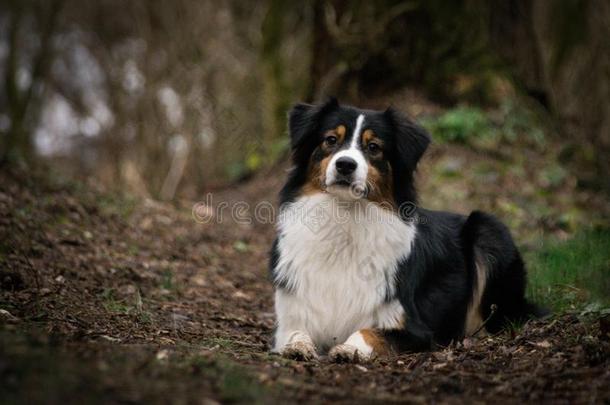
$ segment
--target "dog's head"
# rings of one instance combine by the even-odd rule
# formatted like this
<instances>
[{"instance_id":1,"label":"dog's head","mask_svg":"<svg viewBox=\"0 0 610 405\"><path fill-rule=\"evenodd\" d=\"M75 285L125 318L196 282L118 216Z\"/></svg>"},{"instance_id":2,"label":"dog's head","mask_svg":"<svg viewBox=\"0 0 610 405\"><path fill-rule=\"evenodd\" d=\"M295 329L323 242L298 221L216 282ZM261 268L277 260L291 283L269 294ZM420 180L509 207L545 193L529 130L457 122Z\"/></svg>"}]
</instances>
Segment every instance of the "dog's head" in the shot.
<instances>
[{"instance_id":1,"label":"dog's head","mask_svg":"<svg viewBox=\"0 0 610 405\"><path fill-rule=\"evenodd\" d=\"M282 195L284 201L289 200L300 194L326 192L348 200L365 198L372 201L387 203L397 207L406 202L415 202L415 193L413 185L413 174L419 160L430 142L430 138L423 129L392 108L382 111L365 110L339 104L334 98L321 105L298 104L289 112L289 128L294 168Z\"/></svg>"}]
</instances>

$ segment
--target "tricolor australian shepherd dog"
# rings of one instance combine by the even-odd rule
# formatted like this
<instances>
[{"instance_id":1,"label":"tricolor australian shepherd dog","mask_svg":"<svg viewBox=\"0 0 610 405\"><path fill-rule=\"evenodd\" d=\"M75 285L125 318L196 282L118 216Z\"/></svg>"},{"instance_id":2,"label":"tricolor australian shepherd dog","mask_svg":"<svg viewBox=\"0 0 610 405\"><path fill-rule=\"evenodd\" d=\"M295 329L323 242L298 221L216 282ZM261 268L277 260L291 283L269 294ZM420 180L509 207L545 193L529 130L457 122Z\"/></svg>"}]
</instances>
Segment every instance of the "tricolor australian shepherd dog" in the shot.
<instances>
[{"instance_id":1,"label":"tricolor australian shepherd dog","mask_svg":"<svg viewBox=\"0 0 610 405\"><path fill-rule=\"evenodd\" d=\"M524 298L526 274L523 262L507 228L491 215L476 211L467 216L423 209L417 205L413 177L417 164L431 140L426 132L396 110L374 111L340 105L334 98L321 105L298 104L288 113L293 165L280 195L280 212L277 237L272 248L270 266L274 285L277 326L273 350L287 357L308 360L326 353L331 361L365 361L382 354L428 350L461 339L482 329L494 333L510 322L521 321L540 312Z\"/></svg>"}]
</instances>

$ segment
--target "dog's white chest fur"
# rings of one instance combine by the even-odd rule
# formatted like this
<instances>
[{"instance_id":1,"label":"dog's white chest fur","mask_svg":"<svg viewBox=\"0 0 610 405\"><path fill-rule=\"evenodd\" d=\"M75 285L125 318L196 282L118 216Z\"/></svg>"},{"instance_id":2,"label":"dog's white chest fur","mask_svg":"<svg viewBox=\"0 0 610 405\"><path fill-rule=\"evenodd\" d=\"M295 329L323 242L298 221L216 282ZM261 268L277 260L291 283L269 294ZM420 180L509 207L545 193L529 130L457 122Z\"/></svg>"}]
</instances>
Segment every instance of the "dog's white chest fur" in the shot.
<instances>
[{"instance_id":1,"label":"dog's white chest fur","mask_svg":"<svg viewBox=\"0 0 610 405\"><path fill-rule=\"evenodd\" d=\"M327 193L303 197L283 207L279 223L278 262L275 269L275 276L286 288L276 290L276 309L278 324L275 346L278 350L290 341L290 335L299 332L307 333L318 347L327 348L342 342L352 333L362 328L387 327L400 323L404 315L401 305L396 301L387 302L387 297L394 293L397 264L409 256L415 235L415 225L404 222L394 213L366 200L341 202Z\"/></svg>"}]
</instances>

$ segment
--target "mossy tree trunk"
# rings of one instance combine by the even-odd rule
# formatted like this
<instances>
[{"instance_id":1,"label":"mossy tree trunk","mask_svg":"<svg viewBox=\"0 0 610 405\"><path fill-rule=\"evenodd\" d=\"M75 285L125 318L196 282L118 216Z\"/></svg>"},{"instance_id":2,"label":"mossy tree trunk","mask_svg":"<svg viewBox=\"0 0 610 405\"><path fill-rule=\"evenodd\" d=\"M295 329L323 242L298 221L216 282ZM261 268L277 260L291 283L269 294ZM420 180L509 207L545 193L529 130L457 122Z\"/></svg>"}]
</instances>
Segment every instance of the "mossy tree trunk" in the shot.
<instances>
[{"instance_id":1,"label":"mossy tree trunk","mask_svg":"<svg viewBox=\"0 0 610 405\"><path fill-rule=\"evenodd\" d=\"M269 0L267 11L262 24L262 50L261 54L264 82L263 122L264 134L262 138L263 145L259 145L260 149L268 147L285 132L286 113L291 104L290 87L287 82L286 68L281 50L284 34L284 14L290 6L287 2L280 0Z\"/></svg>"}]
</instances>

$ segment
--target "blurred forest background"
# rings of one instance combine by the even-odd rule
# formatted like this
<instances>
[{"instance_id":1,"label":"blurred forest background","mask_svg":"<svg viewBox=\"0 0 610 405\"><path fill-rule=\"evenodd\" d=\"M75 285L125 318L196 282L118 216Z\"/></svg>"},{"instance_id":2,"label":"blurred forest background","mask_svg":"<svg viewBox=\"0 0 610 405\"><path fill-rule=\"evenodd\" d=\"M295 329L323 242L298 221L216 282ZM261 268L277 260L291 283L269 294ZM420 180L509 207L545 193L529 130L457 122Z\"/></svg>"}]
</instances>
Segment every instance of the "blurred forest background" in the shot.
<instances>
[{"instance_id":1,"label":"blurred forest background","mask_svg":"<svg viewBox=\"0 0 610 405\"><path fill-rule=\"evenodd\" d=\"M563 144L558 157L578 179L578 185L607 191L610 147L609 4L603 1L567 0L561 2L516 0L402 1L315 0L292 4L277 0L263 2L178 0L174 1L3 0L0 4L0 125L3 161L50 159L79 174L86 173L113 187L125 188L157 198L171 199L180 194L195 197L212 186L238 179L275 162L286 155L285 118L288 107L298 100L314 101L333 94L342 101L370 107L385 107L388 96L408 87L441 108L410 110L419 119L429 119L443 110L460 107L442 121L430 122L440 141L467 141L467 136L482 137L503 123L510 128L503 135L517 142L526 137L556 137ZM531 113L542 119L532 129Z\"/></svg>"},{"instance_id":2,"label":"blurred forest background","mask_svg":"<svg viewBox=\"0 0 610 405\"><path fill-rule=\"evenodd\" d=\"M295 2L276 0L0 0L0 397L3 403L181 403L368 402L467 403L609 403L610 395L610 0L310 0ZM198 221L199 212L214 215L214 204L247 202L246 218L259 201L275 202L290 162L285 117L293 102L316 102L332 95L344 103L382 110L392 104L425 126L435 139L417 170L421 205L466 214L475 209L490 211L509 226L528 264L528 297L553 310L553 318L510 327L506 333L463 342L439 352L413 354L354 367L321 361L297 363L268 354L274 327L272 287L267 278L268 251L276 233L273 224L232 220Z\"/></svg>"},{"instance_id":3,"label":"blurred forest background","mask_svg":"<svg viewBox=\"0 0 610 405\"><path fill-rule=\"evenodd\" d=\"M426 206L467 212L475 207L493 211L515 228L522 244L535 250L548 234L563 240L580 232L607 229L610 159L610 3L603 1L462 0L449 2L437 0L313 0L295 3L281 1L133 0L3 0L0 4L0 160L4 166L31 168L43 166L65 176L90 180L108 188L159 201L198 200L208 191L229 187L256 176L282 178L287 159L286 113L293 102L320 100L332 94L344 102L372 108L385 108L390 104L409 113L432 133L435 143L422 167L423 202ZM600 245L599 265L607 268L608 235L594 242ZM273 184L259 197L272 199L279 183ZM601 284L605 293L610 288L607 281Z\"/></svg>"}]
</instances>

